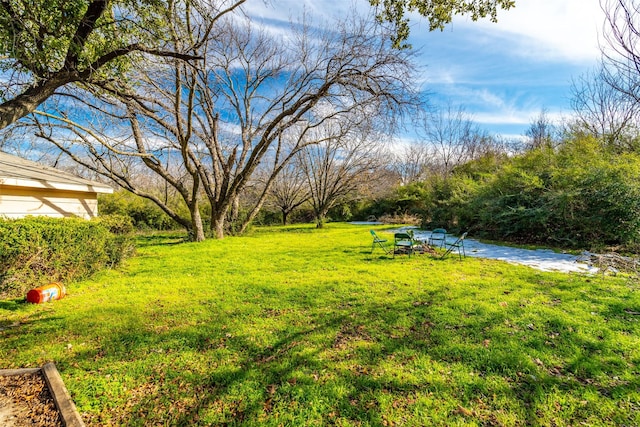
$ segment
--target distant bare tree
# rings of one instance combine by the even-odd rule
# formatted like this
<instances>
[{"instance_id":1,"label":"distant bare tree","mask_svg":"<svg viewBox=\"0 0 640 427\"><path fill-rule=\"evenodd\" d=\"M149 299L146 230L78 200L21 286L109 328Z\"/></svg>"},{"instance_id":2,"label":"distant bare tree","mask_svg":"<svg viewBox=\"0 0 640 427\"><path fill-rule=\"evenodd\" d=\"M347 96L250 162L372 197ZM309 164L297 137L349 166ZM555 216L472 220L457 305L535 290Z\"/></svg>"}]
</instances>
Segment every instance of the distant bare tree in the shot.
<instances>
[{"instance_id":1,"label":"distant bare tree","mask_svg":"<svg viewBox=\"0 0 640 427\"><path fill-rule=\"evenodd\" d=\"M404 185L423 180L428 172L432 164L431 149L428 145L419 141L412 141L397 152L393 157L392 169L397 173L400 178L402 186Z\"/></svg>"},{"instance_id":2,"label":"distant bare tree","mask_svg":"<svg viewBox=\"0 0 640 427\"><path fill-rule=\"evenodd\" d=\"M270 191L269 191L273 205L280 209L282 216L282 225L288 224L288 217L292 212L310 199L310 193L308 184L303 171L296 163L290 162L282 169L273 182Z\"/></svg>"},{"instance_id":3,"label":"distant bare tree","mask_svg":"<svg viewBox=\"0 0 640 427\"><path fill-rule=\"evenodd\" d=\"M323 227L327 214L331 208L348 197L355 197L358 189L372 184L376 177L375 173L380 167L381 158L380 153L383 148L380 143L380 134L372 127L370 122L362 121L355 123L346 121L335 125L327 126L317 132L316 137L321 143L310 145L301 150L297 161L299 166L304 173L309 187L311 201L318 229Z\"/></svg>"},{"instance_id":4,"label":"distant bare tree","mask_svg":"<svg viewBox=\"0 0 640 427\"><path fill-rule=\"evenodd\" d=\"M436 173L446 178L456 166L474 159L489 151L494 149L494 140L475 123L471 119L462 107L455 108L451 105L447 105L446 108L427 114L424 120L424 125L422 129L423 135L420 144L426 144L430 149L430 167L432 173Z\"/></svg>"},{"instance_id":5,"label":"distant bare tree","mask_svg":"<svg viewBox=\"0 0 640 427\"><path fill-rule=\"evenodd\" d=\"M536 118L534 118L525 133L528 139L526 145L528 149L533 149L545 147L553 147L558 139L558 129L549 117L549 114L546 109L542 109Z\"/></svg>"},{"instance_id":6,"label":"distant bare tree","mask_svg":"<svg viewBox=\"0 0 640 427\"><path fill-rule=\"evenodd\" d=\"M637 131L638 121L637 117L640 112L640 104L624 92L615 88L625 86L620 80L623 76L612 72L603 65L594 72L585 74L572 83L572 106L576 114L578 126L598 138L602 139L607 145L617 147L621 149L631 149L629 134Z\"/></svg>"}]
</instances>

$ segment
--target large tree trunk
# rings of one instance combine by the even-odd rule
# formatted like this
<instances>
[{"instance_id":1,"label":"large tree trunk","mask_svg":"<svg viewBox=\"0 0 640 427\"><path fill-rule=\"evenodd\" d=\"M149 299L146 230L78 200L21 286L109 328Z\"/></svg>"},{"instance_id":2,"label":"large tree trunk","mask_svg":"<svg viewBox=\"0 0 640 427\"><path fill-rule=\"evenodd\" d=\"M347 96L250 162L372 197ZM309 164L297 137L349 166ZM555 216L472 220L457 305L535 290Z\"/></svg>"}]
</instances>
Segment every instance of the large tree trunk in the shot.
<instances>
[{"instance_id":1,"label":"large tree trunk","mask_svg":"<svg viewBox=\"0 0 640 427\"><path fill-rule=\"evenodd\" d=\"M200 242L205 240L205 236L204 229L198 203L192 203L189 207L192 225L191 231L189 229L189 234L190 240L196 242Z\"/></svg>"},{"instance_id":2,"label":"large tree trunk","mask_svg":"<svg viewBox=\"0 0 640 427\"><path fill-rule=\"evenodd\" d=\"M233 197L231 205L230 215L230 219L229 221L234 228L235 228L240 214L240 202L239 195L238 197L237 195Z\"/></svg>"},{"instance_id":3,"label":"large tree trunk","mask_svg":"<svg viewBox=\"0 0 640 427\"><path fill-rule=\"evenodd\" d=\"M320 212L316 212L316 228L320 229L323 228L326 221L326 219L327 211L324 211Z\"/></svg>"},{"instance_id":4,"label":"large tree trunk","mask_svg":"<svg viewBox=\"0 0 640 427\"><path fill-rule=\"evenodd\" d=\"M224 238L225 230L225 222L224 215L218 215L214 216L212 213L210 229L213 234L213 238L220 239Z\"/></svg>"},{"instance_id":5,"label":"large tree trunk","mask_svg":"<svg viewBox=\"0 0 640 427\"><path fill-rule=\"evenodd\" d=\"M225 234L226 214L227 208L221 208L212 203L211 203L210 226L210 231L214 238L219 239L223 239Z\"/></svg>"},{"instance_id":6,"label":"large tree trunk","mask_svg":"<svg viewBox=\"0 0 640 427\"><path fill-rule=\"evenodd\" d=\"M240 197L237 195L232 197L229 210L228 208L228 217L226 225L226 232L232 235L239 234L242 232L238 230L244 229L244 225L239 223L240 221Z\"/></svg>"},{"instance_id":7,"label":"large tree trunk","mask_svg":"<svg viewBox=\"0 0 640 427\"><path fill-rule=\"evenodd\" d=\"M313 203L313 210L315 218L316 224L316 228L323 228L326 221L327 215L332 205L331 201L323 203L317 201Z\"/></svg>"}]
</instances>

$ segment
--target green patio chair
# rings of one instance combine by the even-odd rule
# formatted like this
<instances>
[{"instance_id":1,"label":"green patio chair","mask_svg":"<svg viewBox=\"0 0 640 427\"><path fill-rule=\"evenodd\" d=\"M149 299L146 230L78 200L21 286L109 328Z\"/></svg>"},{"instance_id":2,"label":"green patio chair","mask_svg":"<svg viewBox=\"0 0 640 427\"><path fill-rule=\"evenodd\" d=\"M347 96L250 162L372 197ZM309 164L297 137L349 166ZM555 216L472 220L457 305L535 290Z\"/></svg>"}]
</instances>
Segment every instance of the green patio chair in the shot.
<instances>
[{"instance_id":1,"label":"green patio chair","mask_svg":"<svg viewBox=\"0 0 640 427\"><path fill-rule=\"evenodd\" d=\"M466 258L466 255L464 247L464 241L467 235L467 232L465 232L452 244L449 245L446 251L442 256L441 258L444 258L454 250L457 249L459 254L460 260L462 260L463 254Z\"/></svg>"},{"instance_id":2,"label":"green patio chair","mask_svg":"<svg viewBox=\"0 0 640 427\"><path fill-rule=\"evenodd\" d=\"M383 239L378 236L375 232L374 230L370 230L370 234L372 235L373 239L371 252L372 254L376 246L379 246L387 255L389 251L386 247L386 245L387 239Z\"/></svg>"},{"instance_id":3,"label":"green patio chair","mask_svg":"<svg viewBox=\"0 0 640 427\"><path fill-rule=\"evenodd\" d=\"M437 228L432 231L428 240L429 246L434 246L437 244L440 248L444 248L446 243L446 237L447 233L446 229L441 228Z\"/></svg>"},{"instance_id":4,"label":"green patio chair","mask_svg":"<svg viewBox=\"0 0 640 427\"><path fill-rule=\"evenodd\" d=\"M415 241L412 232L399 232L394 234L394 248L393 255L400 254L406 254L410 257L413 252L414 248Z\"/></svg>"}]
</instances>

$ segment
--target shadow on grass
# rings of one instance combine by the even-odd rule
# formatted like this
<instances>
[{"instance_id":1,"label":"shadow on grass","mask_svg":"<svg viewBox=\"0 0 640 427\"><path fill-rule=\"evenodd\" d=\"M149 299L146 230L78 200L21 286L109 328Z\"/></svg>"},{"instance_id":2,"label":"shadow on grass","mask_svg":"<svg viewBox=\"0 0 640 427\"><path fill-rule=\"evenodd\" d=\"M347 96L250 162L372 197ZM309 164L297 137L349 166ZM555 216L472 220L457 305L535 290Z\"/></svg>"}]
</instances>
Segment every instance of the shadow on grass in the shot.
<instances>
[{"instance_id":1,"label":"shadow on grass","mask_svg":"<svg viewBox=\"0 0 640 427\"><path fill-rule=\"evenodd\" d=\"M170 246L185 243L188 241L187 236L184 235L184 233L176 232L166 232L168 233L148 234L143 234L136 237L136 244L138 247L161 246Z\"/></svg>"},{"instance_id":2,"label":"shadow on grass","mask_svg":"<svg viewBox=\"0 0 640 427\"><path fill-rule=\"evenodd\" d=\"M29 304L25 298L13 298L15 299L0 300L0 310L17 311L25 308L29 306Z\"/></svg>"},{"instance_id":3,"label":"shadow on grass","mask_svg":"<svg viewBox=\"0 0 640 427\"><path fill-rule=\"evenodd\" d=\"M270 234L274 228L280 232L287 233L302 233L307 234L312 233L316 233L319 229L316 228L314 224L302 223L300 224L292 224L275 226L261 229L259 228L252 230L252 234Z\"/></svg>"},{"instance_id":4,"label":"shadow on grass","mask_svg":"<svg viewBox=\"0 0 640 427\"><path fill-rule=\"evenodd\" d=\"M167 331L157 331L141 320L132 321L129 327L105 338L101 349L74 356L100 365L119 364L143 359L158 350L167 355L162 364L149 366L147 381L150 389L131 397L129 405L112 409L116 422L129 423L141 418L148 424L195 425L290 424L381 424L404 421L408 425L425 425L430 420L441 425L469 422L496 426L514 419L523 425L579 424L595 417L605 424L634 423L640 415L625 412L637 394L640 379L612 380L615 374L631 373L623 355L616 358L614 337L591 337L577 334L571 318L539 318L532 329L512 311L480 311L472 307L461 307L445 287L386 303L371 301L355 296L330 308L308 305L314 295L293 296L303 316L264 333L275 335L270 345L259 344L255 336L238 334L226 328L243 316L241 312L224 314L212 308L210 323L197 326L176 325ZM209 360L210 370L194 376L181 354L194 354ZM590 394L606 401L600 408L589 405ZM265 307L264 315L277 318L288 314ZM615 410L621 401L627 408ZM560 395L564 402L551 401Z\"/></svg>"}]
</instances>

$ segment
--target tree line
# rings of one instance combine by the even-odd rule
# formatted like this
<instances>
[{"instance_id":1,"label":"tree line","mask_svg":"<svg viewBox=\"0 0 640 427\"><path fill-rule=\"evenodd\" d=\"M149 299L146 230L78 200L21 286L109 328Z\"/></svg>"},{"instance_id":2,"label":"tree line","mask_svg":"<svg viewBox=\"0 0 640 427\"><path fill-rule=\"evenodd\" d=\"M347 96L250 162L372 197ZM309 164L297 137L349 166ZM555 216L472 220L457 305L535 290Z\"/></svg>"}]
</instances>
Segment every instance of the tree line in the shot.
<instances>
[{"instance_id":1,"label":"tree line","mask_svg":"<svg viewBox=\"0 0 640 427\"><path fill-rule=\"evenodd\" d=\"M404 12L417 11L428 19L432 29L442 28L456 14L496 18L498 10L514 7L514 1L371 1L372 15L355 13L329 25L315 26L307 15L294 22L286 33L276 34L249 18L247 0L139 2L90 0L27 3L21 0L0 2L0 44L3 49L4 88L0 114L5 149L21 133L46 142L60 159L71 159L84 171L107 180L152 204L197 241L242 231L276 209L285 223L297 209L305 208L320 227L329 216L343 218L355 215L415 212L417 205L456 205L442 190L462 198L451 186L470 165L501 159L501 166L537 151L549 150L546 156L557 157L574 140L593 135L603 150L619 155L635 152L638 60L634 29L637 11L625 0L602 0L608 23L602 68L574 82L574 106L578 119L565 125L559 138L543 113L532 126L525 144L493 137L475 125L462 107L448 106L438 111L427 111L415 85L414 53L406 44L408 27ZM399 148L389 144L405 119L417 122L418 140ZM437 221L463 225L463 215L441 211L439 219L431 209L418 212L425 223Z\"/></svg>"}]
</instances>

